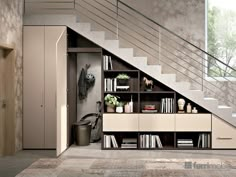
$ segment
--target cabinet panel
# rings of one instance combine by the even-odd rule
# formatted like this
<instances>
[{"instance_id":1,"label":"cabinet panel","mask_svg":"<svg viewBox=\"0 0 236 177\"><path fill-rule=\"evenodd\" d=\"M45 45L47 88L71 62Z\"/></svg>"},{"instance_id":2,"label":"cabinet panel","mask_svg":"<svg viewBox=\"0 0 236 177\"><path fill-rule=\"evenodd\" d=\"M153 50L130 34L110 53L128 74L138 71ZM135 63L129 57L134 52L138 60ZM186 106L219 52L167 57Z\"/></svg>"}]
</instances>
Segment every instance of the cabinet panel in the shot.
<instances>
[{"instance_id":1,"label":"cabinet panel","mask_svg":"<svg viewBox=\"0 0 236 177\"><path fill-rule=\"evenodd\" d=\"M196 131L194 132L199 131L211 131L211 114L176 114L176 131Z\"/></svg>"},{"instance_id":2,"label":"cabinet panel","mask_svg":"<svg viewBox=\"0 0 236 177\"><path fill-rule=\"evenodd\" d=\"M56 97L57 80L56 76L57 72L57 67L56 69L57 62L57 58L63 58L63 60L66 60L65 56L66 52L65 49L59 48L59 42L63 32L65 31L65 27L61 26L62 27L54 26L46 26L45 29L45 148L56 148L56 101L57 95ZM66 40L63 40L64 45L66 45ZM65 72L65 76L66 78L66 74ZM58 81L62 81L62 79Z\"/></svg>"},{"instance_id":3,"label":"cabinet panel","mask_svg":"<svg viewBox=\"0 0 236 177\"><path fill-rule=\"evenodd\" d=\"M175 129L175 114L139 114L139 130L142 131L174 131Z\"/></svg>"},{"instance_id":4,"label":"cabinet panel","mask_svg":"<svg viewBox=\"0 0 236 177\"><path fill-rule=\"evenodd\" d=\"M103 114L103 131L138 131L139 126L138 125L138 118L139 118L138 114Z\"/></svg>"},{"instance_id":5,"label":"cabinet panel","mask_svg":"<svg viewBox=\"0 0 236 177\"><path fill-rule=\"evenodd\" d=\"M24 40L23 38L24 43L23 56L24 56L23 63L23 111L24 115L23 120L23 148L44 148L44 27L40 27L34 26L35 27L25 26L24 29Z\"/></svg>"},{"instance_id":6,"label":"cabinet panel","mask_svg":"<svg viewBox=\"0 0 236 177\"><path fill-rule=\"evenodd\" d=\"M215 116L213 116L212 121L212 148L236 148L236 128L225 122L219 118Z\"/></svg>"}]
</instances>

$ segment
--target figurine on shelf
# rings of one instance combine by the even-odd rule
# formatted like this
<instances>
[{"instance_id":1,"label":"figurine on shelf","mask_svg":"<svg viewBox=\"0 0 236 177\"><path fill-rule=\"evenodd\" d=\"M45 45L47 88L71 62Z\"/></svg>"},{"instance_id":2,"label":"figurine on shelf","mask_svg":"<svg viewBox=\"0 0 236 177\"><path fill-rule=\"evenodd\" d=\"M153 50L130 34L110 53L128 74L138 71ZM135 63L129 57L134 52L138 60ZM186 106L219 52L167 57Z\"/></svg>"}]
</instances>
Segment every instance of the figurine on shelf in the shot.
<instances>
[{"instance_id":1,"label":"figurine on shelf","mask_svg":"<svg viewBox=\"0 0 236 177\"><path fill-rule=\"evenodd\" d=\"M143 79L145 86L145 91L152 91L153 85L153 80L148 80L145 76Z\"/></svg>"},{"instance_id":2,"label":"figurine on shelf","mask_svg":"<svg viewBox=\"0 0 236 177\"><path fill-rule=\"evenodd\" d=\"M185 113L184 109L185 101L185 100L181 98L179 99L178 100L178 109L179 107L178 113Z\"/></svg>"}]
</instances>

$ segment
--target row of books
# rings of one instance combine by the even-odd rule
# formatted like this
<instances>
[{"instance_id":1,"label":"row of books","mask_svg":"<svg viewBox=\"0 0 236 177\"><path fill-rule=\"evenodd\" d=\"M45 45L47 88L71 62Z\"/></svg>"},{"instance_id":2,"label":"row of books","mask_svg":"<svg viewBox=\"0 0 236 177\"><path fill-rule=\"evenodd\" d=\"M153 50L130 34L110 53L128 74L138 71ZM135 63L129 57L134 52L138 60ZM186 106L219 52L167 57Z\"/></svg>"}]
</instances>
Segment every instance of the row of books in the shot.
<instances>
[{"instance_id":1,"label":"row of books","mask_svg":"<svg viewBox=\"0 0 236 177\"><path fill-rule=\"evenodd\" d=\"M137 148L137 138L123 138L122 141L121 148Z\"/></svg>"},{"instance_id":2,"label":"row of books","mask_svg":"<svg viewBox=\"0 0 236 177\"><path fill-rule=\"evenodd\" d=\"M123 86L117 85L117 79L115 78L105 78L104 81L104 89L105 93L106 91L110 92L121 91L125 91L129 90L129 86Z\"/></svg>"},{"instance_id":3,"label":"row of books","mask_svg":"<svg viewBox=\"0 0 236 177\"><path fill-rule=\"evenodd\" d=\"M187 148L195 146L193 144L193 140L191 139L177 139L177 147L181 147L182 148L186 147Z\"/></svg>"},{"instance_id":4,"label":"row of books","mask_svg":"<svg viewBox=\"0 0 236 177\"><path fill-rule=\"evenodd\" d=\"M160 108L160 112L163 113L174 113L174 99L172 98L162 98L161 101Z\"/></svg>"},{"instance_id":5,"label":"row of books","mask_svg":"<svg viewBox=\"0 0 236 177\"><path fill-rule=\"evenodd\" d=\"M113 68L111 56L104 55L103 58L103 69L106 70L113 70Z\"/></svg>"},{"instance_id":6,"label":"row of books","mask_svg":"<svg viewBox=\"0 0 236 177\"><path fill-rule=\"evenodd\" d=\"M116 139L114 135L104 135L104 143L103 141L104 145L104 148L113 148L111 147L115 148L118 148L118 145Z\"/></svg>"},{"instance_id":7,"label":"row of books","mask_svg":"<svg viewBox=\"0 0 236 177\"><path fill-rule=\"evenodd\" d=\"M144 134L139 136L140 142L140 148L163 148L161 141L159 136L157 135Z\"/></svg>"},{"instance_id":8,"label":"row of books","mask_svg":"<svg viewBox=\"0 0 236 177\"><path fill-rule=\"evenodd\" d=\"M198 147L201 148L210 148L211 144L210 134L208 133L200 133L198 139Z\"/></svg>"}]
</instances>

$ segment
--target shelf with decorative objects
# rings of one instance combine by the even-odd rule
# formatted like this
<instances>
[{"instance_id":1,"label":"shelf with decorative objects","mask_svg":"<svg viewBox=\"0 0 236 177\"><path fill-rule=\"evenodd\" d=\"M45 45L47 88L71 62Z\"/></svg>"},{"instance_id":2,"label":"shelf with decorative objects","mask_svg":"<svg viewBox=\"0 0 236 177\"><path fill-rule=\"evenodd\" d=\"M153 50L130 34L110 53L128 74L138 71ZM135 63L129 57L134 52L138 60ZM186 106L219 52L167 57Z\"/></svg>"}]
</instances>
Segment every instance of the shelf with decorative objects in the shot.
<instances>
[{"instance_id":1,"label":"shelf with decorative objects","mask_svg":"<svg viewBox=\"0 0 236 177\"><path fill-rule=\"evenodd\" d=\"M102 90L104 108L103 113L102 149L211 149L211 114L206 110L181 95L153 78L108 52L103 50L103 65L102 73L103 77Z\"/></svg>"}]
</instances>

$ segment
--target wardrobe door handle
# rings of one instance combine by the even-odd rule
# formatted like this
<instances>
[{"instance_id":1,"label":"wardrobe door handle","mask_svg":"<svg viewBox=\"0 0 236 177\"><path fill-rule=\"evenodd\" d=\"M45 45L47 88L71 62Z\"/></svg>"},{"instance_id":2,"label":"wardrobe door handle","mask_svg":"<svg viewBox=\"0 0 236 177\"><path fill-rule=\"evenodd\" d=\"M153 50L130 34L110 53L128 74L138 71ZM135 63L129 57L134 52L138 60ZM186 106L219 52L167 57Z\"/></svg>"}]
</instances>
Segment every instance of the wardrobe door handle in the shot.
<instances>
[{"instance_id":1,"label":"wardrobe door handle","mask_svg":"<svg viewBox=\"0 0 236 177\"><path fill-rule=\"evenodd\" d=\"M41 107L43 107L44 103L44 91L42 89L42 94Z\"/></svg>"},{"instance_id":2,"label":"wardrobe door handle","mask_svg":"<svg viewBox=\"0 0 236 177\"><path fill-rule=\"evenodd\" d=\"M222 140L232 140L234 138L228 137L217 137L217 139Z\"/></svg>"}]
</instances>

